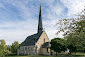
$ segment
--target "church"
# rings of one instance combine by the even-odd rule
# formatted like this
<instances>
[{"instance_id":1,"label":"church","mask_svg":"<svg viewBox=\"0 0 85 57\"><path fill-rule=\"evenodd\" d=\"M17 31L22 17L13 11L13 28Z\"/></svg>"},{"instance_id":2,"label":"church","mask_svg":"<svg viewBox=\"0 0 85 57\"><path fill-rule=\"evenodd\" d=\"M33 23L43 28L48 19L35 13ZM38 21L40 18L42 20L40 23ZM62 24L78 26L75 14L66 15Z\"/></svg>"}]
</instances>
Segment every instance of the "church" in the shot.
<instances>
[{"instance_id":1,"label":"church","mask_svg":"<svg viewBox=\"0 0 85 57\"><path fill-rule=\"evenodd\" d=\"M25 39L25 42L24 40L18 48L17 51L17 55L50 55L51 54L50 45L50 41L46 33L43 29L42 18L41 9L41 5L40 5L39 18L38 25L38 29L37 33L29 36Z\"/></svg>"}]
</instances>

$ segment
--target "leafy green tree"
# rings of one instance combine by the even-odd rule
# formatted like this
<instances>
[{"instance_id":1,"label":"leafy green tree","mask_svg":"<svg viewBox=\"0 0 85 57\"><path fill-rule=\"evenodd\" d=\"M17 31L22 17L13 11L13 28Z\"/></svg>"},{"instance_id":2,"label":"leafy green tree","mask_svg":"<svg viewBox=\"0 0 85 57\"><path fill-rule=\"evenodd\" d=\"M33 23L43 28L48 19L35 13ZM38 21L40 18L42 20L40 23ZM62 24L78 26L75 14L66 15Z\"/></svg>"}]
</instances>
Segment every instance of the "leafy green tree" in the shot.
<instances>
[{"instance_id":1,"label":"leafy green tree","mask_svg":"<svg viewBox=\"0 0 85 57\"><path fill-rule=\"evenodd\" d=\"M59 26L59 32L58 30L57 34L61 32L64 32L64 37L67 41L67 45L71 47L75 47L72 49L73 48L70 49L71 51L75 49L75 50L79 48L85 49L85 8L80 15L76 18L69 19L65 19L59 20L60 21L56 24Z\"/></svg>"},{"instance_id":2,"label":"leafy green tree","mask_svg":"<svg viewBox=\"0 0 85 57\"><path fill-rule=\"evenodd\" d=\"M19 46L19 45L18 41L14 41L16 42L12 43L11 49L12 53L17 54L17 49Z\"/></svg>"},{"instance_id":3,"label":"leafy green tree","mask_svg":"<svg viewBox=\"0 0 85 57\"><path fill-rule=\"evenodd\" d=\"M66 47L70 49L70 55L72 52L76 52L76 46L74 46L70 44L71 45L69 45Z\"/></svg>"},{"instance_id":4,"label":"leafy green tree","mask_svg":"<svg viewBox=\"0 0 85 57\"><path fill-rule=\"evenodd\" d=\"M7 45L7 50L11 51L11 45Z\"/></svg>"},{"instance_id":5,"label":"leafy green tree","mask_svg":"<svg viewBox=\"0 0 85 57\"><path fill-rule=\"evenodd\" d=\"M77 53L76 52L77 48L79 47L80 43L78 42L79 40L76 36L72 36L75 35L70 33L67 37L64 37L68 40L66 40L67 46L70 50L70 54L73 52ZM78 45L78 43L79 43L79 44Z\"/></svg>"},{"instance_id":6,"label":"leafy green tree","mask_svg":"<svg viewBox=\"0 0 85 57\"><path fill-rule=\"evenodd\" d=\"M55 51L56 51L56 56L57 54L58 53L62 51L65 51L67 49L66 46L66 40L64 39L59 38L55 38L51 40L51 49Z\"/></svg>"},{"instance_id":7,"label":"leafy green tree","mask_svg":"<svg viewBox=\"0 0 85 57\"><path fill-rule=\"evenodd\" d=\"M5 57L7 49L6 51L7 48L6 43L4 40L0 40L0 56Z\"/></svg>"},{"instance_id":8,"label":"leafy green tree","mask_svg":"<svg viewBox=\"0 0 85 57\"><path fill-rule=\"evenodd\" d=\"M12 54L11 49L11 45L6 45L7 47L7 51L6 55Z\"/></svg>"}]
</instances>

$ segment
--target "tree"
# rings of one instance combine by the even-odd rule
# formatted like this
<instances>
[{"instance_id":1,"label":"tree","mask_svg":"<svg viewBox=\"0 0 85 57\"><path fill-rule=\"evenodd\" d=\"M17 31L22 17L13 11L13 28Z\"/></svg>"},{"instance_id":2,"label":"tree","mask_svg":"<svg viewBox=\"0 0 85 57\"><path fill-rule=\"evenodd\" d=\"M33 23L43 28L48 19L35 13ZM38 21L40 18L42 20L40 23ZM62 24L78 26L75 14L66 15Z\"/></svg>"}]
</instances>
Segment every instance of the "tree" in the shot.
<instances>
[{"instance_id":1,"label":"tree","mask_svg":"<svg viewBox=\"0 0 85 57\"><path fill-rule=\"evenodd\" d=\"M6 45L7 47L7 54L5 55L8 55L12 53L11 50L11 45Z\"/></svg>"},{"instance_id":2,"label":"tree","mask_svg":"<svg viewBox=\"0 0 85 57\"><path fill-rule=\"evenodd\" d=\"M0 56L5 57L7 49L6 51L7 48L6 43L4 40L0 40Z\"/></svg>"},{"instance_id":3,"label":"tree","mask_svg":"<svg viewBox=\"0 0 85 57\"><path fill-rule=\"evenodd\" d=\"M17 49L19 46L19 45L18 41L14 41L16 42L12 43L11 49L12 53L17 54Z\"/></svg>"},{"instance_id":4,"label":"tree","mask_svg":"<svg viewBox=\"0 0 85 57\"><path fill-rule=\"evenodd\" d=\"M11 51L11 45L7 45L7 50Z\"/></svg>"},{"instance_id":5,"label":"tree","mask_svg":"<svg viewBox=\"0 0 85 57\"><path fill-rule=\"evenodd\" d=\"M55 38L51 40L51 49L55 51L56 51L56 56L57 54L58 53L62 51L65 51L66 49L66 40L64 39L59 38Z\"/></svg>"},{"instance_id":6,"label":"tree","mask_svg":"<svg viewBox=\"0 0 85 57\"><path fill-rule=\"evenodd\" d=\"M58 33L63 31L64 33L64 37L67 41L68 46L71 47L75 47L72 49L73 48L70 49L71 51L75 49L76 51L76 47L78 50L78 48L82 48L85 49L85 8L80 15L76 18L69 19L65 19L59 20L60 21L56 24L59 26L59 32L58 30L57 35Z\"/></svg>"}]
</instances>

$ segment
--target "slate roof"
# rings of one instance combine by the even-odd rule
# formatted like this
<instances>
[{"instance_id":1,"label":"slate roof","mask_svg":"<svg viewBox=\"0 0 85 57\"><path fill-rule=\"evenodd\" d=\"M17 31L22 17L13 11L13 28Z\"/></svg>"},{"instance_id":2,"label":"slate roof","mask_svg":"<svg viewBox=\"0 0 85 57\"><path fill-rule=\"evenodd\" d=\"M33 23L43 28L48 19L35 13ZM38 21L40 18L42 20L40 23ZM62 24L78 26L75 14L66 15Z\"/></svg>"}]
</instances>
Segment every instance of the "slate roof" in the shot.
<instances>
[{"instance_id":1,"label":"slate roof","mask_svg":"<svg viewBox=\"0 0 85 57\"><path fill-rule=\"evenodd\" d=\"M42 48L48 48L46 47L50 48L50 42L45 42L42 46Z\"/></svg>"},{"instance_id":2,"label":"slate roof","mask_svg":"<svg viewBox=\"0 0 85 57\"><path fill-rule=\"evenodd\" d=\"M24 42L22 42L20 46L28 46L35 45L35 42L37 42L43 32L43 30L41 33L37 33L33 35L27 37Z\"/></svg>"},{"instance_id":3,"label":"slate roof","mask_svg":"<svg viewBox=\"0 0 85 57\"><path fill-rule=\"evenodd\" d=\"M38 33L35 34L27 37L24 42L22 42L20 46L28 46L35 45L35 42L37 42L43 32L42 21L41 9L41 5L40 4L40 9L39 16L38 29ZM34 39L35 39L35 40L34 41Z\"/></svg>"}]
</instances>

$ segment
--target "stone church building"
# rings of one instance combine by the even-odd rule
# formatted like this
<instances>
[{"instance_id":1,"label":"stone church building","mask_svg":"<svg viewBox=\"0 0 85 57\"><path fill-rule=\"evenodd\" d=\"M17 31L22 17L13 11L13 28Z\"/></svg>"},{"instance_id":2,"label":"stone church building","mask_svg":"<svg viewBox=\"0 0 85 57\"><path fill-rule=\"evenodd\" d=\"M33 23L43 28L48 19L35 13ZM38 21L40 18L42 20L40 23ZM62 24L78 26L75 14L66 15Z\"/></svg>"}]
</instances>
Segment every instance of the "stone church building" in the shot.
<instances>
[{"instance_id":1,"label":"stone church building","mask_svg":"<svg viewBox=\"0 0 85 57\"><path fill-rule=\"evenodd\" d=\"M19 47L18 47L17 51L17 55L50 55L51 54L50 45L50 41L46 33L43 29L42 22L41 8L41 4L40 6L39 18L38 27L38 32L35 34L31 35L26 38L24 42L23 41Z\"/></svg>"}]
</instances>

